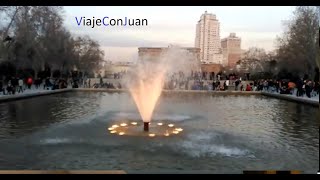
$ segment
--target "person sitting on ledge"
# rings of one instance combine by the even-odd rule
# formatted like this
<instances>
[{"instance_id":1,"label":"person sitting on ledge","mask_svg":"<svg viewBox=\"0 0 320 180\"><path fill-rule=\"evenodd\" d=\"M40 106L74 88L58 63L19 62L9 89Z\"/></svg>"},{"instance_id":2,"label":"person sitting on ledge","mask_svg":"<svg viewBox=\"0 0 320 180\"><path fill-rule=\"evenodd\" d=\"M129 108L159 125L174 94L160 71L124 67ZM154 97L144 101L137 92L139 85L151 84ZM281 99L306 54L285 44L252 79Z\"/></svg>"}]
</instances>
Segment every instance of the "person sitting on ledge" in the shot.
<instances>
[{"instance_id":1,"label":"person sitting on ledge","mask_svg":"<svg viewBox=\"0 0 320 180\"><path fill-rule=\"evenodd\" d=\"M50 78L48 77L47 77L43 86L43 88L49 90L49 88L53 86L54 85L50 82Z\"/></svg>"},{"instance_id":2,"label":"person sitting on ledge","mask_svg":"<svg viewBox=\"0 0 320 180\"><path fill-rule=\"evenodd\" d=\"M77 82L76 80L73 84L72 88L78 88L79 87Z\"/></svg>"},{"instance_id":3,"label":"person sitting on ledge","mask_svg":"<svg viewBox=\"0 0 320 180\"><path fill-rule=\"evenodd\" d=\"M52 90L54 90L59 89L59 81L56 79L53 85Z\"/></svg>"},{"instance_id":4,"label":"person sitting on ledge","mask_svg":"<svg viewBox=\"0 0 320 180\"><path fill-rule=\"evenodd\" d=\"M0 83L0 92L4 93L2 94L5 95L5 89L3 88L3 84L1 80Z\"/></svg>"},{"instance_id":5,"label":"person sitting on ledge","mask_svg":"<svg viewBox=\"0 0 320 180\"><path fill-rule=\"evenodd\" d=\"M252 89L249 83L248 85L247 83L246 87L246 91L252 91Z\"/></svg>"},{"instance_id":6,"label":"person sitting on ledge","mask_svg":"<svg viewBox=\"0 0 320 180\"><path fill-rule=\"evenodd\" d=\"M228 80L224 81L223 88L224 91L227 90L227 86L228 88L227 83L227 81Z\"/></svg>"},{"instance_id":7,"label":"person sitting on ledge","mask_svg":"<svg viewBox=\"0 0 320 180\"><path fill-rule=\"evenodd\" d=\"M291 92L289 88L288 87L288 82L283 82L281 83L282 87L280 89L280 94L290 94Z\"/></svg>"},{"instance_id":8,"label":"person sitting on ledge","mask_svg":"<svg viewBox=\"0 0 320 180\"><path fill-rule=\"evenodd\" d=\"M13 87L12 88L11 80L9 80L7 86L7 90L8 94L14 94Z\"/></svg>"}]
</instances>

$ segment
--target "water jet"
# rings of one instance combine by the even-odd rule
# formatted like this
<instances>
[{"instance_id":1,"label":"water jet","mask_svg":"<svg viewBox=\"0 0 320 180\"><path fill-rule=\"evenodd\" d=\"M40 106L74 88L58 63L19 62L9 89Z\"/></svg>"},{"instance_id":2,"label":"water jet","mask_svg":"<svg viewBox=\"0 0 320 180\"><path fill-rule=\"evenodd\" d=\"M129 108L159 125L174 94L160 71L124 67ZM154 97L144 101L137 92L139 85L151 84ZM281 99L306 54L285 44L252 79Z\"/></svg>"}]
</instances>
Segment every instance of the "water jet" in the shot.
<instances>
[{"instance_id":1,"label":"water jet","mask_svg":"<svg viewBox=\"0 0 320 180\"><path fill-rule=\"evenodd\" d=\"M187 50L174 46L170 46L167 50L162 52L161 55L156 58L154 56L148 57L139 58L137 64L134 68L129 71L125 84L126 84L140 114L142 120L144 124L143 127L143 131L148 132L152 116L156 106L161 94L163 88L165 84L169 79L172 75L180 74L187 75L193 70L200 70L199 62L196 57L191 54ZM158 123L158 126L162 126L162 123Z\"/></svg>"}]
</instances>

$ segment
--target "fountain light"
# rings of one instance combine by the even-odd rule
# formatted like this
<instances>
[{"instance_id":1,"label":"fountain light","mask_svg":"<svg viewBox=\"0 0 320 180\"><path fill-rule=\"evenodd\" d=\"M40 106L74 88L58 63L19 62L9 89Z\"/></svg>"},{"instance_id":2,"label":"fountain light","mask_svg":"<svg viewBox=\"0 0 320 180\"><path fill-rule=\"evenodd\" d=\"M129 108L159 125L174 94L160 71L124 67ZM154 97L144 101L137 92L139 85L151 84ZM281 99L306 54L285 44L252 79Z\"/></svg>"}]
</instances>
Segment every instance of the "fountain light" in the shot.
<instances>
[{"instance_id":1,"label":"fountain light","mask_svg":"<svg viewBox=\"0 0 320 180\"><path fill-rule=\"evenodd\" d=\"M114 130L109 133L112 133L113 134L117 132L117 131Z\"/></svg>"},{"instance_id":2,"label":"fountain light","mask_svg":"<svg viewBox=\"0 0 320 180\"><path fill-rule=\"evenodd\" d=\"M177 134L180 132L178 131L174 131L171 133Z\"/></svg>"},{"instance_id":3,"label":"fountain light","mask_svg":"<svg viewBox=\"0 0 320 180\"><path fill-rule=\"evenodd\" d=\"M137 125L137 122L131 122L132 125Z\"/></svg>"},{"instance_id":4,"label":"fountain light","mask_svg":"<svg viewBox=\"0 0 320 180\"><path fill-rule=\"evenodd\" d=\"M154 137L156 135L154 134L149 134L150 137Z\"/></svg>"},{"instance_id":5,"label":"fountain light","mask_svg":"<svg viewBox=\"0 0 320 180\"><path fill-rule=\"evenodd\" d=\"M112 128L108 128L109 131L110 129L110 131L115 129L111 127Z\"/></svg>"},{"instance_id":6,"label":"fountain light","mask_svg":"<svg viewBox=\"0 0 320 180\"><path fill-rule=\"evenodd\" d=\"M164 124L162 123L157 123L157 125L162 126Z\"/></svg>"},{"instance_id":7,"label":"fountain light","mask_svg":"<svg viewBox=\"0 0 320 180\"><path fill-rule=\"evenodd\" d=\"M164 136L169 136L169 133L165 133Z\"/></svg>"},{"instance_id":8,"label":"fountain light","mask_svg":"<svg viewBox=\"0 0 320 180\"><path fill-rule=\"evenodd\" d=\"M119 135L124 135L125 133L124 132L120 132Z\"/></svg>"},{"instance_id":9,"label":"fountain light","mask_svg":"<svg viewBox=\"0 0 320 180\"><path fill-rule=\"evenodd\" d=\"M112 128L116 128L120 126L117 125L112 125Z\"/></svg>"},{"instance_id":10,"label":"fountain light","mask_svg":"<svg viewBox=\"0 0 320 180\"><path fill-rule=\"evenodd\" d=\"M184 130L181 128L176 128L175 131L176 131L180 132Z\"/></svg>"},{"instance_id":11,"label":"fountain light","mask_svg":"<svg viewBox=\"0 0 320 180\"><path fill-rule=\"evenodd\" d=\"M174 124L170 124L167 126L171 127L174 127Z\"/></svg>"},{"instance_id":12,"label":"fountain light","mask_svg":"<svg viewBox=\"0 0 320 180\"><path fill-rule=\"evenodd\" d=\"M125 123L122 123L119 125L123 127L126 126L128 125Z\"/></svg>"}]
</instances>

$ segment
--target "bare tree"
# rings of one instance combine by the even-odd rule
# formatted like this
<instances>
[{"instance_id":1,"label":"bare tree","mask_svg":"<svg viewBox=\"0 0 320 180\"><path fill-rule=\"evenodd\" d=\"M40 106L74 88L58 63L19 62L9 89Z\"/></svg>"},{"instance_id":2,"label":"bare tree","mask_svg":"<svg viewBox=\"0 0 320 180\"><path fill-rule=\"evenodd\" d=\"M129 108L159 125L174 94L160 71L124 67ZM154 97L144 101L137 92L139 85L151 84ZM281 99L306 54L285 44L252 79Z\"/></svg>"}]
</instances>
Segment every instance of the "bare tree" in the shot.
<instances>
[{"instance_id":1,"label":"bare tree","mask_svg":"<svg viewBox=\"0 0 320 180\"><path fill-rule=\"evenodd\" d=\"M314 71L314 67L316 66L317 58L319 55L319 16L316 8L308 6L296 7L293 18L288 25L288 29L282 37L278 39L279 48L278 51L278 57L281 67L295 73L306 74L312 75ZM319 61L318 64L319 67ZM290 66L287 65L290 64Z\"/></svg>"},{"instance_id":2,"label":"bare tree","mask_svg":"<svg viewBox=\"0 0 320 180\"><path fill-rule=\"evenodd\" d=\"M96 71L98 67L100 62L103 60L104 52L100 50L99 44L95 41L94 41L87 36L83 37L78 37L75 41L75 51L78 56L78 59L76 65L79 70L85 72Z\"/></svg>"},{"instance_id":3,"label":"bare tree","mask_svg":"<svg viewBox=\"0 0 320 180\"><path fill-rule=\"evenodd\" d=\"M247 71L245 72L253 73L265 71L265 64L268 59L268 56L265 50L261 48L251 47L245 53L244 58L239 61L238 64L239 66L240 64L240 69L242 69L242 71Z\"/></svg>"},{"instance_id":4,"label":"bare tree","mask_svg":"<svg viewBox=\"0 0 320 180\"><path fill-rule=\"evenodd\" d=\"M7 61L15 65L17 69L33 69L36 77L38 72L44 70L45 67L62 72L66 72L70 70L74 67L86 72L93 71L98 67L99 63L103 58L104 54L101 50L99 44L88 37L81 37L74 39L70 33L63 25L63 8L54 6L50 7L46 6L0 6L0 15L1 19L6 19L4 24L0 24L0 37L3 37L3 41L0 42L0 61ZM9 32L13 34L12 36L8 36Z\"/></svg>"},{"instance_id":5,"label":"bare tree","mask_svg":"<svg viewBox=\"0 0 320 180\"><path fill-rule=\"evenodd\" d=\"M0 35L1 39L0 44L0 62L4 61L8 61L10 58L10 49L12 42L13 38L9 36L9 31L13 24L16 16L20 8L17 6L0 6L0 19L2 19L3 20L1 24L0 25ZM4 23L5 20L8 20L9 23Z\"/></svg>"}]
</instances>

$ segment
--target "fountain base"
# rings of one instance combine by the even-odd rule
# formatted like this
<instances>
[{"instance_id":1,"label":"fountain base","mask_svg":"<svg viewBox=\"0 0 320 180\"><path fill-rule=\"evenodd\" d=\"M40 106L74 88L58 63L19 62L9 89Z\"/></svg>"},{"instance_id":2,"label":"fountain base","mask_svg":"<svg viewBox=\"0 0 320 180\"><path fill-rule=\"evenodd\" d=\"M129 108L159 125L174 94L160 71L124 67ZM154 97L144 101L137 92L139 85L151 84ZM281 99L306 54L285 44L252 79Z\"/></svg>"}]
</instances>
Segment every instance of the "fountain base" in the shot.
<instances>
[{"instance_id":1,"label":"fountain base","mask_svg":"<svg viewBox=\"0 0 320 180\"><path fill-rule=\"evenodd\" d=\"M149 132L149 122L144 122L144 130L145 132Z\"/></svg>"},{"instance_id":2,"label":"fountain base","mask_svg":"<svg viewBox=\"0 0 320 180\"><path fill-rule=\"evenodd\" d=\"M169 136L176 135L180 134L183 129L181 128L177 128L174 124L168 123L159 122L150 124L152 123L145 122L141 123L135 122L126 121L125 123L115 124L108 128L108 130L111 134L123 136L146 136L153 137L158 136L156 137L163 136ZM143 128L143 131L141 131L141 128ZM152 127L151 128L151 129L148 128Z\"/></svg>"}]
</instances>

